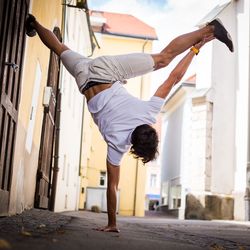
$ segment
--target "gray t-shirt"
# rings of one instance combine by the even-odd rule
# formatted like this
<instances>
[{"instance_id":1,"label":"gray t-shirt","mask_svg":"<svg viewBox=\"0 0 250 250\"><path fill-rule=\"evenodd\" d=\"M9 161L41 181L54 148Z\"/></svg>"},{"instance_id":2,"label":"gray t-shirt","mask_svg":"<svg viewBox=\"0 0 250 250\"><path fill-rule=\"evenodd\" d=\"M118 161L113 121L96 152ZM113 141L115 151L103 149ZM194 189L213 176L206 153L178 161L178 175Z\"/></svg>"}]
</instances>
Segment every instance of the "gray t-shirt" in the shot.
<instances>
[{"instance_id":1,"label":"gray t-shirt","mask_svg":"<svg viewBox=\"0 0 250 250\"><path fill-rule=\"evenodd\" d=\"M88 107L90 112L102 135L108 146L107 159L111 164L119 166L123 155L128 151L131 145L131 134L136 127L143 124L148 124L150 125L155 123L157 114L159 113L164 102L164 99L153 95L149 101L143 101L129 94L119 81L118 81L109 88L99 93L88 101Z\"/></svg>"}]
</instances>

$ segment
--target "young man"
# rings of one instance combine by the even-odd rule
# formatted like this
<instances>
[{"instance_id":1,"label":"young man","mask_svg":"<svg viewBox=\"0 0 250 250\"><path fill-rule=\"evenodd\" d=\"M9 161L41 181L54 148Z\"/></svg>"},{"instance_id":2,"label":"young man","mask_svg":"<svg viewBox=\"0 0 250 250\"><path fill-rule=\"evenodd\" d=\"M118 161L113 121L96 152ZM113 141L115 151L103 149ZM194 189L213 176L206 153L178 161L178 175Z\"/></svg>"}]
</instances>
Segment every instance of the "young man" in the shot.
<instances>
[{"instance_id":1,"label":"young man","mask_svg":"<svg viewBox=\"0 0 250 250\"><path fill-rule=\"evenodd\" d=\"M37 22L34 16L29 15L26 21L26 32L28 36L33 36L37 33L44 44L61 58L62 62L67 69L75 78L80 91L86 97L89 110L103 137L107 144L107 161L106 161L108 177L107 197L108 225L98 230L109 232L119 232L116 223L116 193L119 181L120 163L123 154L129 150L135 157L140 159L145 163L155 159L157 153L158 141L158 137L155 129L150 126L156 122L155 117L160 111L166 97L174 85L179 82L190 64L194 56L205 43L215 38L226 44L230 51L233 51L233 44L230 36L218 19L211 22L206 26L196 31L179 36L173 40L158 54L153 54L135 53L126 55L110 56L104 56L93 59L87 58L72 51L65 45L58 41L54 34ZM189 51L172 72L165 82L159 87L149 101L143 101L136 98L129 94L121 84L127 79L138 76L157 70L166 66L178 55L190 48Z\"/></svg>"}]
</instances>

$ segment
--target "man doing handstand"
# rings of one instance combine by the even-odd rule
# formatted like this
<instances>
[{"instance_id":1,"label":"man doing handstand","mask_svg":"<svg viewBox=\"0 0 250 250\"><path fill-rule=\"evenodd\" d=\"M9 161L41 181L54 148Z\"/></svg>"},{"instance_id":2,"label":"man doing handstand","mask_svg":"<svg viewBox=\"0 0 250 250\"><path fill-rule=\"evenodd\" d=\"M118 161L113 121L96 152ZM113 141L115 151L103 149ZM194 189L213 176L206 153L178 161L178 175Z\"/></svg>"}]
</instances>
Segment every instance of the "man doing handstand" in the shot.
<instances>
[{"instance_id":1,"label":"man doing handstand","mask_svg":"<svg viewBox=\"0 0 250 250\"><path fill-rule=\"evenodd\" d=\"M109 232L119 232L116 223L116 193L119 180L120 164L123 154L129 150L136 158L141 159L144 164L155 159L157 155L158 139L156 131L151 125L155 123L157 114L159 113L166 97L174 85L179 82L189 66L194 56L205 43L215 38L221 41L233 52L233 44L229 34L219 20L215 19L204 27L197 30L180 36L172 40L160 53L156 54L134 53L125 55L111 56L103 56L93 59L87 58L71 50L64 44L60 42L52 32L41 25L32 15L28 15L26 22L26 32L28 36L34 36L37 32L40 38L45 45L59 56L63 64L72 75L74 76L80 92L86 97L88 108L103 137L107 144L107 158L106 162L108 175L107 196L108 224L99 230ZM151 72L167 66L175 57L188 49L190 50L170 74L166 81L159 87L149 101L143 101L130 95L122 85L125 80Z\"/></svg>"}]
</instances>

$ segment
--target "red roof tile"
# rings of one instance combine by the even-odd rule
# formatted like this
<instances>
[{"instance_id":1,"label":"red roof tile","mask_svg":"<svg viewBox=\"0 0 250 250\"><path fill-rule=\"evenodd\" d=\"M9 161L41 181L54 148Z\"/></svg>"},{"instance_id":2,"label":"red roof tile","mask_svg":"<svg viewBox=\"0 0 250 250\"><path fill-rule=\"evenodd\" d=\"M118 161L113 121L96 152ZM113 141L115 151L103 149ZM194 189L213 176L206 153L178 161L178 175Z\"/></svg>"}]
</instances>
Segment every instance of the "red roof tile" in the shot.
<instances>
[{"instance_id":1,"label":"red roof tile","mask_svg":"<svg viewBox=\"0 0 250 250\"><path fill-rule=\"evenodd\" d=\"M104 18L102 19L106 22L102 25L102 29L99 32L107 34L122 36L137 38L143 39L156 40L158 39L154 28L148 25L137 18L131 15L125 14L106 12L100 11L96 11L92 10L94 11L90 11L90 16L95 17Z\"/></svg>"}]
</instances>

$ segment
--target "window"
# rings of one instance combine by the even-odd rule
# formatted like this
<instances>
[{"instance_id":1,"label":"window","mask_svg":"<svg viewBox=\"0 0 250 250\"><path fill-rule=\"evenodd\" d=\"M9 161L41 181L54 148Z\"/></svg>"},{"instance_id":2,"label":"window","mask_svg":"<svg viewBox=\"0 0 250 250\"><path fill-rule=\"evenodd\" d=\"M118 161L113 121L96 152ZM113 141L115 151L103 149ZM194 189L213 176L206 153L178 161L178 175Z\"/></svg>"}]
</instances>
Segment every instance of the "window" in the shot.
<instances>
[{"instance_id":1,"label":"window","mask_svg":"<svg viewBox=\"0 0 250 250\"><path fill-rule=\"evenodd\" d=\"M171 208L174 209L179 208L181 205L181 185L174 185L176 186L172 186L171 189L172 204Z\"/></svg>"},{"instance_id":2,"label":"window","mask_svg":"<svg viewBox=\"0 0 250 250\"><path fill-rule=\"evenodd\" d=\"M106 171L101 171L100 174L100 181L99 185L102 186L106 186Z\"/></svg>"},{"instance_id":3,"label":"window","mask_svg":"<svg viewBox=\"0 0 250 250\"><path fill-rule=\"evenodd\" d=\"M157 175L155 174L151 174L150 177L150 187L152 188L156 187Z\"/></svg>"},{"instance_id":4,"label":"window","mask_svg":"<svg viewBox=\"0 0 250 250\"><path fill-rule=\"evenodd\" d=\"M179 198L174 198L173 201L173 209L176 209L180 207L181 205L181 199Z\"/></svg>"}]
</instances>

